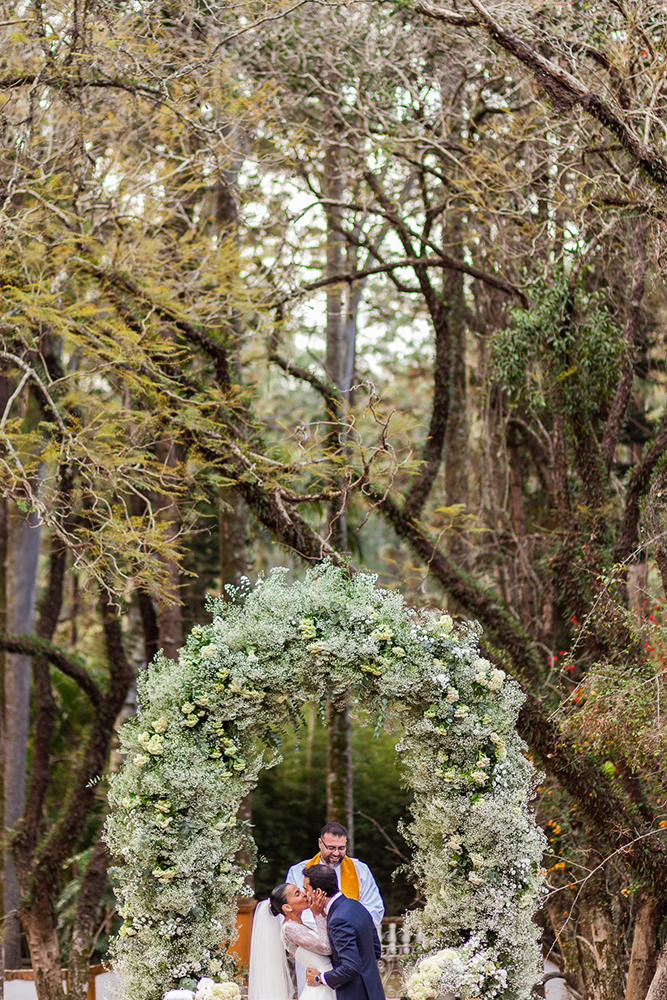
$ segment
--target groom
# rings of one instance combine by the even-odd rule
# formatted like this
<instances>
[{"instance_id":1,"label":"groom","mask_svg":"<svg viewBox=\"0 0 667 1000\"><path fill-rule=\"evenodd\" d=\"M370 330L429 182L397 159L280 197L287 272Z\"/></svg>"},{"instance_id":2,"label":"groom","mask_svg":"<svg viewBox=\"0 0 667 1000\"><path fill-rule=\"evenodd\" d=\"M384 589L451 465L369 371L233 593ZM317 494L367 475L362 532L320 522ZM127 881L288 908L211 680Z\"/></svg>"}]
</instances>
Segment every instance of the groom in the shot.
<instances>
[{"instance_id":1,"label":"groom","mask_svg":"<svg viewBox=\"0 0 667 1000\"><path fill-rule=\"evenodd\" d=\"M346 897L339 889L335 871L327 865L313 864L304 870L304 888L310 903L318 889L327 897L325 911L327 918L327 931L332 950L331 960L333 968L323 974L312 968L306 968L306 984L312 987L323 983L336 991L337 1000L384 1000L385 996L377 964L381 954L381 946L373 920L364 906L355 899Z\"/></svg>"}]
</instances>

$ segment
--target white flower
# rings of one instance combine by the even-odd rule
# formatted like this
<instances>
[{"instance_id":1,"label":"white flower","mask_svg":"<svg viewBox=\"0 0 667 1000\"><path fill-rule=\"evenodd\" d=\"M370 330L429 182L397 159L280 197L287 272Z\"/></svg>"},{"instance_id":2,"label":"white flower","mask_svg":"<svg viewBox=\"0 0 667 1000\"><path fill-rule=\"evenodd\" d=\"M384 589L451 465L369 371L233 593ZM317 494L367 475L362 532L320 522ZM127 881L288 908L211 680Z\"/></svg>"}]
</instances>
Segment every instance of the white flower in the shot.
<instances>
[{"instance_id":1,"label":"white flower","mask_svg":"<svg viewBox=\"0 0 667 1000\"><path fill-rule=\"evenodd\" d=\"M211 643L210 644L202 646L199 651L201 656L206 659L212 658L217 651L217 646Z\"/></svg>"},{"instance_id":2,"label":"white flower","mask_svg":"<svg viewBox=\"0 0 667 1000\"><path fill-rule=\"evenodd\" d=\"M448 703L453 703L457 701L459 697L459 693L457 689L451 686L448 689L445 699Z\"/></svg>"},{"instance_id":3,"label":"white flower","mask_svg":"<svg viewBox=\"0 0 667 1000\"><path fill-rule=\"evenodd\" d=\"M405 651L401 646L397 646L392 648L392 652L396 657L401 658L405 657Z\"/></svg>"},{"instance_id":4,"label":"white flower","mask_svg":"<svg viewBox=\"0 0 667 1000\"><path fill-rule=\"evenodd\" d=\"M505 671L496 669L492 671L488 684L489 691L499 691L506 677Z\"/></svg>"},{"instance_id":5,"label":"white flower","mask_svg":"<svg viewBox=\"0 0 667 1000\"><path fill-rule=\"evenodd\" d=\"M304 639L314 639L317 635L317 631L311 618L304 618L301 622L299 627Z\"/></svg>"},{"instance_id":6,"label":"white flower","mask_svg":"<svg viewBox=\"0 0 667 1000\"><path fill-rule=\"evenodd\" d=\"M163 734L167 729L169 724L168 719L164 717L161 717L154 722L153 723L153 729L159 734Z\"/></svg>"},{"instance_id":7,"label":"white flower","mask_svg":"<svg viewBox=\"0 0 667 1000\"><path fill-rule=\"evenodd\" d=\"M469 857L472 863L476 867L480 867L484 865L484 860L483 856L477 853L470 852Z\"/></svg>"},{"instance_id":8,"label":"white flower","mask_svg":"<svg viewBox=\"0 0 667 1000\"><path fill-rule=\"evenodd\" d=\"M175 875L174 869L163 869L157 868L152 871L152 875L163 884L170 884Z\"/></svg>"},{"instance_id":9,"label":"white flower","mask_svg":"<svg viewBox=\"0 0 667 1000\"><path fill-rule=\"evenodd\" d=\"M461 705L455 710L454 715L454 719L460 719L464 718L470 713L470 709L467 705Z\"/></svg>"},{"instance_id":10,"label":"white flower","mask_svg":"<svg viewBox=\"0 0 667 1000\"><path fill-rule=\"evenodd\" d=\"M133 763L138 766L142 766L150 761L150 757L144 754L140 754L133 758Z\"/></svg>"},{"instance_id":11,"label":"white flower","mask_svg":"<svg viewBox=\"0 0 667 1000\"><path fill-rule=\"evenodd\" d=\"M194 703L188 701L182 705L181 710L183 714L188 715L194 712L196 707Z\"/></svg>"},{"instance_id":12,"label":"white flower","mask_svg":"<svg viewBox=\"0 0 667 1000\"><path fill-rule=\"evenodd\" d=\"M204 708L209 706L209 699L205 696L201 695L196 698L195 703L199 708Z\"/></svg>"},{"instance_id":13,"label":"white flower","mask_svg":"<svg viewBox=\"0 0 667 1000\"><path fill-rule=\"evenodd\" d=\"M488 774L483 771L476 770L470 773L470 777L472 781L478 784L484 784L488 779Z\"/></svg>"},{"instance_id":14,"label":"white flower","mask_svg":"<svg viewBox=\"0 0 667 1000\"><path fill-rule=\"evenodd\" d=\"M394 635L393 631L387 625L380 625L371 633L370 638L377 641L388 641L392 639Z\"/></svg>"},{"instance_id":15,"label":"white flower","mask_svg":"<svg viewBox=\"0 0 667 1000\"><path fill-rule=\"evenodd\" d=\"M188 727L191 728L198 724L199 718L195 715L190 715L184 720L184 724Z\"/></svg>"},{"instance_id":16,"label":"white flower","mask_svg":"<svg viewBox=\"0 0 667 1000\"><path fill-rule=\"evenodd\" d=\"M150 754L158 756L163 754L164 750L164 742L163 737L156 733L156 734L151 737L145 748Z\"/></svg>"},{"instance_id":17,"label":"white flower","mask_svg":"<svg viewBox=\"0 0 667 1000\"><path fill-rule=\"evenodd\" d=\"M492 669L492 664L488 659L479 657L472 662L472 667L476 672L480 672L485 674Z\"/></svg>"},{"instance_id":18,"label":"white flower","mask_svg":"<svg viewBox=\"0 0 667 1000\"><path fill-rule=\"evenodd\" d=\"M444 634L448 634L452 631L453 625L453 620L449 615L445 615L438 620L434 622L435 626L443 630Z\"/></svg>"},{"instance_id":19,"label":"white flower","mask_svg":"<svg viewBox=\"0 0 667 1000\"><path fill-rule=\"evenodd\" d=\"M454 837L453 837L447 842L447 846L456 853L460 853L462 849L462 844L460 840Z\"/></svg>"},{"instance_id":20,"label":"white flower","mask_svg":"<svg viewBox=\"0 0 667 1000\"><path fill-rule=\"evenodd\" d=\"M475 886L479 886L483 884L483 879L475 872L473 871L468 874L468 880L471 884Z\"/></svg>"},{"instance_id":21,"label":"white flower","mask_svg":"<svg viewBox=\"0 0 667 1000\"><path fill-rule=\"evenodd\" d=\"M483 754L480 754L477 760L477 767L481 768L485 768L489 766L491 762L489 757Z\"/></svg>"},{"instance_id":22,"label":"white flower","mask_svg":"<svg viewBox=\"0 0 667 1000\"><path fill-rule=\"evenodd\" d=\"M250 650L250 651L247 655L247 662L251 663L255 663L258 662L258 658L254 650Z\"/></svg>"}]
</instances>

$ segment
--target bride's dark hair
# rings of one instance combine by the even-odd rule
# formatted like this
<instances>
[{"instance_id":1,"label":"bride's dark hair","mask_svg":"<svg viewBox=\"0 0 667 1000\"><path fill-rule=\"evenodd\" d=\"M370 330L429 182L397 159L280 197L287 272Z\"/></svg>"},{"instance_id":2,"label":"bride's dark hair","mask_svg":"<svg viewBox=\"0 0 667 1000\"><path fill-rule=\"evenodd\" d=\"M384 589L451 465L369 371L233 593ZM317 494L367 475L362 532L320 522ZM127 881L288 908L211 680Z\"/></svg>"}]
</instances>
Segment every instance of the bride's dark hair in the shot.
<instances>
[{"instance_id":1,"label":"bride's dark hair","mask_svg":"<svg viewBox=\"0 0 667 1000\"><path fill-rule=\"evenodd\" d=\"M287 887L290 883L284 883L277 886L271 891L269 899L269 908L272 914L275 916L283 915L282 907L288 903L286 892Z\"/></svg>"}]
</instances>

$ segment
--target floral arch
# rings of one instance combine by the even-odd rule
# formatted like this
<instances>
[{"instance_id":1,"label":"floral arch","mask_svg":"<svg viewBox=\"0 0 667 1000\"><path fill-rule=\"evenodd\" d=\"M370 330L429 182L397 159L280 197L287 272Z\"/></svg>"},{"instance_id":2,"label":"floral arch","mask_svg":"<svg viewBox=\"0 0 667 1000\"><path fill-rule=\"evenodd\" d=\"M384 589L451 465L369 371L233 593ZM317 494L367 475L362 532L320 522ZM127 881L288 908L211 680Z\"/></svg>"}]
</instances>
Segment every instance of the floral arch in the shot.
<instances>
[{"instance_id":1,"label":"floral arch","mask_svg":"<svg viewBox=\"0 0 667 1000\"><path fill-rule=\"evenodd\" d=\"M407 832L413 848L413 867L425 893L426 907L408 918L421 926L426 953L406 982L406 992L414 1000L449 992L464 997L526 999L541 974L534 913L540 901L544 840L528 805L538 777L514 726L523 695L518 685L480 656L478 626L454 627L450 617L407 608L400 594L377 588L375 576L360 574L350 577L331 564L309 570L305 580L288 586L286 570L277 570L246 593L240 606L214 600L212 625L193 628L177 664L160 657L143 672L139 690L140 712L120 731L127 761L111 783L107 841L121 863L114 871L124 924L113 948L127 1000L157 1000L166 989L203 976L222 978L233 938L237 896L244 893L244 871L234 859L251 834L236 818L240 801L255 786L260 770L279 761L280 731L300 721L300 708L309 701L350 698L371 726L403 731L398 754L416 799Z\"/></svg>"}]
</instances>

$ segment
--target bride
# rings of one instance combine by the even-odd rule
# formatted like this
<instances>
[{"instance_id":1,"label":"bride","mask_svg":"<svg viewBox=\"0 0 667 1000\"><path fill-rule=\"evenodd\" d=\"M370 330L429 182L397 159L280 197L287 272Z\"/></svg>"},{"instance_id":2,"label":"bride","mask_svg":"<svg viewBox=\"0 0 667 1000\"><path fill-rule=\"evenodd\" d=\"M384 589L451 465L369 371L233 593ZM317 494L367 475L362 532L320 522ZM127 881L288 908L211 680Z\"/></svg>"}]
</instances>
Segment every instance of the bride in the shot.
<instances>
[{"instance_id":1,"label":"bride","mask_svg":"<svg viewBox=\"0 0 667 1000\"><path fill-rule=\"evenodd\" d=\"M303 967L315 968L321 973L332 968L329 958L331 951L326 929L326 918L324 914L327 898L321 890L316 890L310 903L304 892L294 884L286 883L273 888L269 899L259 903L254 914L249 967L248 1000L292 1000L294 991L285 953L285 947ZM315 987L305 986L299 1000L336 1000L335 992L323 983ZM316 932L302 923L301 914L310 907L316 922ZM281 928L280 917L285 917Z\"/></svg>"}]
</instances>

